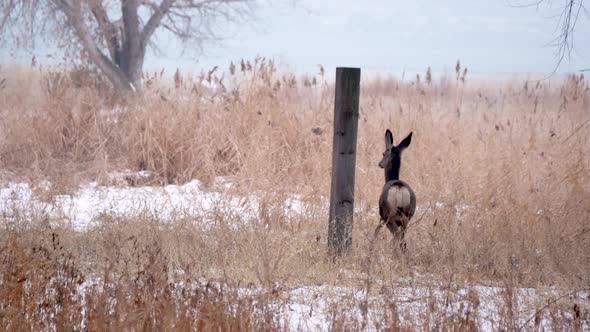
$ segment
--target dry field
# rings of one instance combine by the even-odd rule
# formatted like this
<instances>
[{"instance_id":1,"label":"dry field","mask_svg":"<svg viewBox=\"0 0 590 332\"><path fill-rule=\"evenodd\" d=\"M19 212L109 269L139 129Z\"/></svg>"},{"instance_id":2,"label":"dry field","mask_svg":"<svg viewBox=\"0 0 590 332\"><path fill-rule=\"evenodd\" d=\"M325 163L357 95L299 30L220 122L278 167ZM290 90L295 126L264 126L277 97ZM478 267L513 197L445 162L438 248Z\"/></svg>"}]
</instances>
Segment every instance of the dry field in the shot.
<instances>
[{"instance_id":1,"label":"dry field","mask_svg":"<svg viewBox=\"0 0 590 332\"><path fill-rule=\"evenodd\" d=\"M145 93L139 97L115 97L106 84L86 71L0 66L0 189L0 312L0 330L388 330L590 330L590 82L579 76L548 80L472 80L461 70L433 81L429 75L402 80L392 77L362 79L358 143L353 244L352 254L332 262L326 251L334 88L324 71L301 77L275 69L273 63L260 59L200 75L146 73ZM391 128L396 143L411 130L415 135L402 160L401 178L411 184L418 198L418 211L407 232L407 254L398 253L385 230L374 243L371 236L378 221L377 204L384 176L377 166L384 148L384 129ZM97 192L106 193L95 200L102 208L88 207L86 225L79 227L78 214L62 211L65 200L73 201ZM131 194L141 191L140 204L125 205ZM216 197L215 204L201 204L204 197ZM182 188L191 188L182 200L176 196ZM157 195L172 196L169 200L149 200Z\"/></svg>"}]
</instances>

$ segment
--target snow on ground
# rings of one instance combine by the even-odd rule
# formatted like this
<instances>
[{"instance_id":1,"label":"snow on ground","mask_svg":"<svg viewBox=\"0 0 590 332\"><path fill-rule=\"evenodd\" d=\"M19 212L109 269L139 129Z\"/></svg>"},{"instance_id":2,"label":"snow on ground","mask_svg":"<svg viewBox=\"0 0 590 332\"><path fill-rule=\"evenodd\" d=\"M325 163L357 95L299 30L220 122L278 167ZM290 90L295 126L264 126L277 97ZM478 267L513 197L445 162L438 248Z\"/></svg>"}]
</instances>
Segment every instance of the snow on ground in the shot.
<instances>
[{"instance_id":1,"label":"snow on ground","mask_svg":"<svg viewBox=\"0 0 590 332\"><path fill-rule=\"evenodd\" d=\"M246 221L250 218L256 218L261 211L261 199L254 194L243 196L231 194L232 182L224 178L217 178L214 182L215 191L205 191L203 184L196 180L180 185L132 187L120 186L101 186L96 183L83 184L76 193L69 195L54 195L42 199L35 193L38 188L49 190L50 184L42 183L34 187L26 183L11 183L0 189L0 216L5 220L11 220L17 216L32 217L40 214L52 220L67 220L75 229L83 230L94 226L103 215L126 217L141 216L164 222L186 217L196 219L205 226L216 221L215 216L221 213L236 217L232 222ZM533 323L527 321L541 305L547 304L547 299L559 297L557 292L523 288L515 289L509 294L506 289L476 285L466 288L456 287L452 288L418 283L411 286L402 286L377 294L375 290L368 295L362 288L354 288L319 286L300 286L287 291L278 305L284 322L292 330L330 331L334 307L345 308L349 319L366 323L367 327L376 326L385 313L386 299L395 304L401 320L408 319L414 324L426 318L433 302L448 315L466 315L470 310L477 313L477 322L480 329L490 331L499 329L503 309L507 306L506 300L511 298L522 314L515 319L518 326L525 324L531 329ZM288 217L305 213L306 206L297 194L282 195L281 201ZM110 174L111 180L131 177L147 177L146 173L120 172ZM588 293L576 293L569 296L587 306L590 298ZM455 208L458 217L470 207L463 205ZM539 324L551 328L546 314ZM79 287L80 295L84 296L85 284ZM444 208L444 203L436 203L434 209ZM422 207L428 211L432 207ZM477 308L472 307L475 301Z\"/></svg>"},{"instance_id":2,"label":"snow on ground","mask_svg":"<svg viewBox=\"0 0 590 332\"><path fill-rule=\"evenodd\" d=\"M528 330L534 328L536 312L540 318L537 323L541 330L551 330L551 316L546 305L560 298L587 306L590 301L590 293L582 291L569 293L565 296L555 289L543 290L531 288L516 288L509 290L505 288L477 285L465 287L420 283L410 286L399 286L384 293L367 295L364 289L324 286L300 287L290 291L285 306L284 315L291 331L330 331L332 315L335 308L349 308L339 312L346 312L346 317L339 317L345 321L354 321L366 324L363 330L372 330L379 325L392 307L387 305L393 303L401 326L405 323L411 326L419 326L431 318L431 325L441 321L441 314L447 317L452 316L465 319L470 315L475 321L479 331L498 331L507 325L506 319L512 319L512 325ZM511 318L507 312L509 307L514 308L518 314ZM582 323L582 330L590 329L590 322L587 320ZM573 313L568 313L569 319L573 319ZM389 316L389 324L393 318Z\"/></svg>"},{"instance_id":3,"label":"snow on ground","mask_svg":"<svg viewBox=\"0 0 590 332\"><path fill-rule=\"evenodd\" d=\"M19 214L29 219L36 214L47 216L51 219L69 222L76 230L83 230L96 225L96 221L102 216L107 215L114 217L127 217L142 216L165 222L182 218L190 218L202 221L204 226L214 221L214 216L220 213L236 216L236 220L246 220L259 214L260 198L254 195L246 196L239 196L230 194L231 183L221 177L214 181L220 191L205 191L200 181L194 180L182 185L169 185L162 187L149 186L139 187L120 187L100 186L95 182L84 184L74 195L55 195L44 201L34 194L34 189L28 183L11 183L0 189L0 217L12 218ZM284 197L283 203L286 214L290 216L301 214L304 210L304 204L297 195L289 194ZM115 178L129 176L127 172L111 174ZM139 178L146 175L138 174Z\"/></svg>"},{"instance_id":4,"label":"snow on ground","mask_svg":"<svg viewBox=\"0 0 590 332\"><path fill-rule=\"evenodd\" d=\"M274 312L281 326L290 331L330 331L337 327L337 322L359 327L365 331L378 331L393 323L395 314L399 326L431 328L439 331L443 319L453 317L456 323L459 319L474 321L479 331L497 331L512 325L518 330L551 330L555 312L551 313L548 305L561 299L587 307L590 300L590 293L582 291L565 294L555 289L509 288L475 285L446 285L424 282L413 282L412 285L402 284L395 288L383 289L374 289L369 293L361 287L317 286L298 286L280 291L279 297L271 296L267 308ZM188 284L182 281L175 283L176 292L180 295L182 289L194 291L198 287L222 287L203 280ZM101 288L103 284L97 277L86 281L77 287L79 297L83 299L88 288ZM265 294L265 289L237 289L240 299ZM590 321L581 319L581 330L586 331L590 329ZM565 312L567 320L573 319L573 312Z\"/></svg>"},{"instance_id":5,"label":"snow on ground","mask_svg":"<svg viewBox=\"0 0 590 332\"><path fill-rule=\"evenodd\" d=\"M234 216L234 227L242 221L258 217L262 209L262 197L276 197L276 195L259 193L242 196L232 194L233 182L223 177L215 178L213 182L214 191L205 190L202 183L196 179L183 185L151 186L127 186L128 180L140 183L142 178L149 178L150 174L144 171L140 172L124 171L109 173L108 180L118 186L102 186L94 182L83 184L76 193L69 195L43 195L45 199L36 194L38 189L50 191L51 183L42 183L32 186L26 183L11 183L0 189L0 217L11 218L17 214L31 220L34 216L49 217L50 220L68 223L79 231L96 225L98 219L105 216L128 218L139 216L146 217L152 220L165 222L187 218L199 221L203 226L210 225L219 215ZM286 216L294 217L305 213L307 207L298 194L285 194L280 197ZM455 206L456 217L461 218L463 213L471 207L463 204ZM418 205L417 214L422 215L433 211L434 207ZM445 203L435 202L434 209L441 209L445 207ZM377 208L369 211L370 217L377 217ZM329 205L327 201L317 203L328 209ZM361 212L358 207L354 211Z\"/></svg>"}]
</instances>

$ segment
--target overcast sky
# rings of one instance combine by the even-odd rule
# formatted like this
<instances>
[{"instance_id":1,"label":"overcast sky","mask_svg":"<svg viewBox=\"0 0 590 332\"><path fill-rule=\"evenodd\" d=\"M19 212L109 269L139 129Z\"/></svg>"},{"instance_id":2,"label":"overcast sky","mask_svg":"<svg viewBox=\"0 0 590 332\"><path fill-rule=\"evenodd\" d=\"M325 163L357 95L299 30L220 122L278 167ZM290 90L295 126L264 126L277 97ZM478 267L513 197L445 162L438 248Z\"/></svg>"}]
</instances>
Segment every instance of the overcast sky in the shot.
<instances>
[{"instance_id":1,"label":"overcast sky","mask_svg":"<svg viewBox=\"0 0 590 332\"><path fill-rule=\"evenodd\" d=\"M273 58L280 64L300 72L316 72L320 63L329 70L336 66L360 66L364 71L388 73L399 75L403 72L422 72L430 65L435 73L452 72L457 59L475 75L504 75L530 73L550 74L556 65L555 48L549 46L557 34L556 28L561 0L553 1L554 7L514 7L534 0L420 0L408 1L386 0L298 0L294 5L287 0L275 5L272 1L262 2L257 11L257 20L251 24L225 30L227 38L220 46L206 47L206 53L197 57L190 52L180 56L180 46L160 35L159 40L166 52L166 56L149 54L146 60L146 69L166 68L173 71L177 67L197 71L217 65L226 66L231 60L252 59L257 55ZM575 39L576 48L570 60L566 59L557 71L568 72L590 68L590 27L587 14L582 14Z\"/></svg>"}]
</instances>

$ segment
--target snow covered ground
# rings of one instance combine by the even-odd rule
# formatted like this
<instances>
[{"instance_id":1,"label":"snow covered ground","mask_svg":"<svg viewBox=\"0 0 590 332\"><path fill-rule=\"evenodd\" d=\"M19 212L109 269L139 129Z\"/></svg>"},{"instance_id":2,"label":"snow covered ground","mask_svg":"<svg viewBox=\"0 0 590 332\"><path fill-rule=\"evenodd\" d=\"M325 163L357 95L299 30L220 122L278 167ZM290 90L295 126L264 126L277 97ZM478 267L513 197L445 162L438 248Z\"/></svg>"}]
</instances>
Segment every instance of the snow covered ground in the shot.
<instances>
[{"instance_id":1,"label":"snow covered ground","mask_svg":"<svg viewBox=\"0 0 590 332\"><path fill-rule=\"evenodd\" d=\"M347 316L342 318L366 324L364 329L372 330L379 327L385 315L389 315L389 324L393 319L391 315L391 304L395 304L395 310L400 326L428 326L433 327L445 316L466 319L470 316L480 331L497 331L511 324L521 329L529 330L534 329L535 324L543 330L552 330L551 317L547 309L549 304L561 300L588 304L590 300L590 293L584 291L567 293L565 296L556 290L540 290L532 288L520 288L508 290L500 287L475 285L466 287L417 283L412 286L408 285L397 287L384 294L375 294L369 295L362 289L335 287L303 287L292 290L289 294L289 301L285 306L289 324L291 330L318 331L330 331L332 312L335 307L350 308ZM518 315L510 318L512 322L507 322L507 311L510 306L517 308ZM582 325L583 330L590 330L590 322L586 321ZM574 312L568 312L565 317L572 320ZM535 322L536 312L540 318Z\"/></svg>"},{"instance_id":2,"label":"snow covered ground","mask_svg":"<svg viewBox=\"0 0 590 332\"><path fill-rule=\"evenodd\" d=\"M505 288L479 285L446 285L423 282L415 282L390 289L368 292L362 288L330 286L300 286L281 290L278 297L272 296L270 306L282 327L287 327L289 331L330 331L336 329L342 324L346 327L356 327L366 331L379 331L397 321L398 327L432 330L444 330L443 319L452 320L456 323L461 320L474 322L479 331L496 331L506 329L552 331L556 320L573 320L573 310L550 311L550 305L555 304L562 300L568 303L577 303L587 307L590 297L590 293L584 291L564 293L554 289L515 288L509 290ZM78 286L79 296L83 297L87 287L100 287L101 282L95 278ZM263 294L266 290L258 289L238 289L239 297L245 298ZM590 325L586 312L580 326L582 331L589 331ZM184 282L177 282L176 287L178 292L187 286ZM188 285L188 289L198 287L200 282ZM556 324L562 327L568 324Z\"/></svg>"},{"instance_id":3,"label":"snow covered ground","mask_svg":"<svg viewBox=\"0 0 590 332\"><path fill-rule=\"evenodd\" d=\"M232 184L223 178L217 178L215 182L216 188L222 189L215 191L204 191L202 185L197 179L182 185L169 185L162 187L149 186L141 187L122 187L100 186L95 182L84 184L74 195L56 195L44 200L35 195L35 188L26 183L10 183L5 187L0 189L0 216L11 218L18 214L26 213L30 217L35 214L47 215L50 219L69 222L75 229L82 230L95 226L97 219L104 215L115 217L128 217L141 216L164 222L187 217L197 219L205 226L213 221L215 214L224 213L240 216L239 220L244 220L256 216L259 212L260 199L253 195L247 197L232 195L229 191ZM291 194L285 197L283 201L286 214L291 215L302 213L304 207L297 195Z\"/></svg>"},{"instance_id":4,"label":"snow covered ground","mask_svg":"<svg viewBox=\"0 0 590 332\"><path fill-rule=\"evenodd\" d=\"M290 330L327 331L331 329L336 308L345 309L349 316L340 319L360 322L365 329L377 328L393 302L402 326L405 321L419 324L429 317L429 312L442 313L449 316L466 318L468 314L476 315L475 321L481 330L492 331L500 329L506 306L517 306L520 315L513 318L515 326L534 328L535 312L558 298L581 302L586 309L590 301L590 295L586 292L574 292L520 288L509 291L505 288L478 285L468 286L454 286L426 283L413 280L389 290L378 289L379 281L373 281L373 291L368 293L362 288L301 285L281 293L282 300L277 301L277 308ZM215 182L215 190L208 190L197 180L181 185L132 187L124 186L101 186L96 183L83 184L75 194L47 196L43 199L35 192L46 189L43 185L32 186L26 183L11 183L0 189L0 217L9 221L18 215L28 217L40 214L55 222L67 222L76 229L81 231L93 227L98 219L105 215L126 217L141 216L164 222L186 217L198 220L205 226L216 221L215 214L228 213L242 216L238 220L244 221L257 216L260 212L260 199L254 195L242 196L231 194L232 183L220 177ZM294 215L305 213L306 207L296 194L288 194L283 199L285 214ZM549 315L543 314L538 326L550 329ZM78 288L82 297L87 285L83 284ZM470 207L462 206L456 210L459 214ZM123 173L111 175L115 178L130 175ZM590 330L587 320L582 329ZM437 203L433 208L443 208L442 203ZM135 174L140 177L146 174Z\"/></svg>"}]
</instances>

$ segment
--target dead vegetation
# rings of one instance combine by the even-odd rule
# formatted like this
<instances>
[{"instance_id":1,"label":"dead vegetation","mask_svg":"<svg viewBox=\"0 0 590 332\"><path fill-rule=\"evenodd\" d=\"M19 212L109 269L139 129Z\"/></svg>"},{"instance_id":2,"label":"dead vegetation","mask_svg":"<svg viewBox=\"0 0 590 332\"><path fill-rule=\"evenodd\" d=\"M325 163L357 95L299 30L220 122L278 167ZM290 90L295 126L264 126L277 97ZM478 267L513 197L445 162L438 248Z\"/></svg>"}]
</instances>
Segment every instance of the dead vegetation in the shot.
<instances>
[{"instance_id":1,"label":"dead vegetation","mask_svg":"<svg viewBox=\"0 0 590 332\"><path fill-rule=\"evenodd\" d=\"M82 74L53 69L2 67L0 76L0 168L3 181L50 182L46 197L76 191L80 182L106 179L110 173L124 169L149 171L152 176L129 185L181 184L197 178L207 185L220 175L232 179L236 196L260 193L261 214L238 227L230 227L241 215L218 213L215 225L205 230L179 212L173 223L164 224L148 216L129 218L102 215L99 227L80 233L38 212L14 218L3 216L0 243L1 268L0 325L6 331L25 326L33 330L83 326L90 330L197 329L275 330L284 328L285 297L296 287L326 285L359 288L368 294L366 300L335 301L331 308L331 329L379 329L470 330L478 328L482 300L476 291L460 294L459 289L491 284L502 289L500 322L491 328L509 330L551 328L580 330L588 326L588 288L590 284L590 90L586 79L575 75L563 80L470 81L458 63L456 77L433 78L429 70L424 82L380 77L362 82L357 162L354 242L351 256L332 264L326 257L327 209L321 208L329 194L333 88L322 72L300 78L278 71L271 62L261 59L235 64L224 74L218 68L196 77L177 72L171 81L162 73L145 74L145 95L128 100L113 99L100 83ZM396 142L405 132L414 131L412 146L404 155L401 178L411 184L417 194L418 210L406 234L408 254L401 256L393 251L389 236L383 232L373 247L369 240L378 221L377 202L384 177L378 166L385 128L392 128ZM428 307L420 320L404 309L394 289L406 285L440 290L414 298ZM282 196L297 192L307 208L300 216L285 215ZM515 293L521 288L534 288L545 294L523 311ZM367 318L370 306L382 308L379 317ZM370 303L369 295L383 299L384 303ZM346 313L358 309L363 320ZM442 290L447 300L437 297Z\"/></svg>"}]
</instances>

